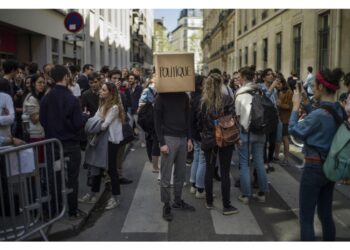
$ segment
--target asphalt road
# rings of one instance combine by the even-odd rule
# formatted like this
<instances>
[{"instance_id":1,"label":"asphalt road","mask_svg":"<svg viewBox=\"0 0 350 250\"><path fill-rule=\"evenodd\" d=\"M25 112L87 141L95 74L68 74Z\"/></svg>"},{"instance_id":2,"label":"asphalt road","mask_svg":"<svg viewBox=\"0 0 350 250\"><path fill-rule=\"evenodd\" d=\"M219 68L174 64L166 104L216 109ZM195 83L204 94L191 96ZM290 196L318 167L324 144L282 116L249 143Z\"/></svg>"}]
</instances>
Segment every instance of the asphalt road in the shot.
<instances>
[{"instance_id":1,"label":"asphalt road","mask_svg":"<svg viewBox=\"0 0 350 250\"><path fill-rule=\"evenodd\" d=\"M77 236L65 240L68 241L295 241L299 241L298 203L299 181L301 170L294 161L290 167L283 167L277 164L273 164L276 171L268 174L270 190L265 203L259 203L251 200L247 206L236 200L241 191L233 185L233 179L239 176L237 167L231 167L231 203L239 209L238 215L222 216L222 207L220 187L220 182L214 181L214 189L216 196L214 203L215 209L210 211L205 208L205 200L196 198L190 192L190 185L185 186L183 190L183 199L197 208L195 212L173 211L174 219L171 223L162 220L162 205L160 198L159 185L157 179L158 175L151 172L152 168L147 159L145 149L136 145L135 151L130 151L124 163L125 176L133 180L132 184L122 185L121 206L110 211L105 211L102 205L94 214L85 229ZM337 232L337 240L344 241L350 241L350 200L342 192L334 191L334 216ZM315 215L316 234L319 240L322 233L319 221ZM187 167L189 177L190 167Z\"/></svg>"}]
</instances>

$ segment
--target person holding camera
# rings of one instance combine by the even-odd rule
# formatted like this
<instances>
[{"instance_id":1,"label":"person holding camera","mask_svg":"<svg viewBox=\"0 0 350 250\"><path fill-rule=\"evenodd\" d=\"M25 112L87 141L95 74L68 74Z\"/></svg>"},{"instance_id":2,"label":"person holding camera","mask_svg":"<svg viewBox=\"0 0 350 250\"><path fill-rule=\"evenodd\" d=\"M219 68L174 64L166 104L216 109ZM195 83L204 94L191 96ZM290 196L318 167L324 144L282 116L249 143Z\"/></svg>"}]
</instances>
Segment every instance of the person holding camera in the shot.
<instances>
[{"instance_id":1,"label":"person holding camera","mask_svg":"<svg viewBox=\"0 0 350 250\"><path fill-rule=\"evenodd\" d=\"M336 231L332 214L332 210L333 192L335 183L326 178L323 169L323 163L327 156L331 146L332 140L337 130L337 120L344 120L344 116L343 111L339 103L334 101L337 91L340 87L340 82L344 72L339 68L334 69L325 69L317 72L315 80L313 84L313 91L315 99L319 101L321 108L317 108L313 110L307 115L303 121L299 121L298 113L303 99L302 93L298 90L294 91L293 100L293 108L289 123L289 133L304 142L305 165L301 176L299 196L299 203L300 235L302 241L315 241L314 219L316 206L318 215L322 225L323 236L323 240L328 241L335 241Z\"/></svg>"}]
</instances>

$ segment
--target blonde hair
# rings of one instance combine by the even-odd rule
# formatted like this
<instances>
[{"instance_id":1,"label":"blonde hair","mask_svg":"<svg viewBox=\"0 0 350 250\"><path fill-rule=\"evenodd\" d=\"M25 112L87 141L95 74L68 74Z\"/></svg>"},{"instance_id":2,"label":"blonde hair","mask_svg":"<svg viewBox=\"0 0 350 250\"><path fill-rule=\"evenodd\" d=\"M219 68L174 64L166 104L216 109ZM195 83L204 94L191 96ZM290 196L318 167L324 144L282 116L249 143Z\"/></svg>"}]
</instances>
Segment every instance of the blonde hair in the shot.
<instances>
[{"instance_id":1,"label":"blonde hair","mask_svg":"<svg viewBox=\"0 0 350 250\"><path fill-rule=\"evenodd\" d=\"M104 118L105 118L109 110L115 105L117 105L118 109L118 116L121 122L124 123L125 118L125 114L120 95L118 90L114 83L108 82L109 83L104 83L106 86L109 92L110 93L108 97L104 99L100 99L100 107L103 119Z\"/></svg>"},{"instance_id":2,"label":"blonde hair","mask_svg":"<svg viewBox=\"0 0 350 250\"><path fill-rule=\"evenodd\" d=\"M206 109L206 113L208 114L212 112L216 114L220 114L224 112L223 97L222 88L223 80L220 74L216 73L213 73L209 75L209 76L206 80L203 87L202 98L201 103L202 111L203 109L204 105Z\"/></svg>"}]
</instances>

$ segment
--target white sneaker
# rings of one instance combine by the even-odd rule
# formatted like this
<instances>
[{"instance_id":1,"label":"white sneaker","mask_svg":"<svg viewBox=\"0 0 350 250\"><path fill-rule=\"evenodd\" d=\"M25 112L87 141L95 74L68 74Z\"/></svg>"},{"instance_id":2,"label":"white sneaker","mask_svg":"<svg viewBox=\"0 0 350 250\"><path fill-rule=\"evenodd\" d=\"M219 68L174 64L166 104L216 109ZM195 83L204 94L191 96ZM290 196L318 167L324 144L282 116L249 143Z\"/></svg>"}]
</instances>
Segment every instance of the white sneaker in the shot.
<instances>
[{"instance_id":1,"label":"white sneaker","mask_svg":"<svg viewBox=\"0 0 350 250\"><path fill-rule=\"evenodd\" d=\"M197 190L195 187L191 186L190 191L191 194L195 194Z\"/></svg>"},{"instance_id":2,"label":"white sneaker","mask_svg":"<svg viewBox=\"0 0 350 250\"><path fill-rule=\"evenodd\" d=\"M250 199L246 196L240 195L238 198L238 200L242 202L244 204L248 204L249 200Z\"/></svg>"},{"instance_id":3,"label":"white sneaker","mask_svg":"<svg viewBox=\"0 0 350 250\"><path fill-rule=\"evenodd\" d=\"M259 201L257 202L265 202L266 200L266 198L264 194L263 195L259 195L258 193L254 194L251 196Z\"/></svg>"},{"instance_id":4,"label":"white sneaker","mask_svg":"<svg viewBox=\"0 0 350 250\"><path fill-rule=\"evenodd\" d=\"M97 202L97 198L93 195L91 195L88 193L86 194L81 198L78 199L79 202L84 203L88 203L93 204Z\"/></svg>"},{"instance_id":5,"label":"white sneaker","mask_svg":"<svg viewBox=\"0 0 350 250\"><path fill-rule=\"evenodd\" d=\"M146 144L145 143L141 143L141 147L144 148L146 147Z\"/></svg>"},{"instance_id":6,"label":"white sneaker","mask_svg":"<svg viewBox=\"0 0 350 250\"><path fill-rule=\"evenodd\" d=\"M115 198L113 197L109 199L106 207L104 208L107 210L113 209L114 208L120 205L120 201L119 200L115 200Z\"/></svg>"},{"instance_id":7,"label":"white sneaker","mask_svg":"<svg viewBox=\"0 0 350 250\"><path fill-rule=\"evenodd\" d=\"M200 199L205 199L206 197L206 193L204 191L200 193L201 192L196 191L195 198Z\"/></svg>"}]
</instances>

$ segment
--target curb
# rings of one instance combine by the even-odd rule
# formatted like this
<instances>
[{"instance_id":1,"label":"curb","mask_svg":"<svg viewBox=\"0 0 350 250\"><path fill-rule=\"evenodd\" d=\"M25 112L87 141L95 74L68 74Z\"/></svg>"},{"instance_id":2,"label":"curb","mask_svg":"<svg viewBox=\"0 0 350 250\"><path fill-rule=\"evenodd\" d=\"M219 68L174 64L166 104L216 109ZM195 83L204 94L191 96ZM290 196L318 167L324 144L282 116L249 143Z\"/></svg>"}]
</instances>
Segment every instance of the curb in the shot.
<instances>
[{"instance_id":1,"label":"curb","mask_svg":"<svg viewBox=\"0 0 350 250\"><path fill-rule=\"evenodd\" d=\"M50 232L48 236L49 241L57 241L64 240L73 236L78 235L81 231L87 225L91 218L94 211L99 211L104 203L105 203L106 199L102 199L110 192L109 188L104 185L104 189L98 194L98 198L96 204L85 204L79 203L80 208L87 214L82 219L74 221L69 220L66 215L58 221L52 225ZM128 155L131 151L131 148L137 144L137 140L135 140L127 144L123 160L124 162ZM29 241L42 241L43 239L38 235L40 234L36 234L26 240Z\"/></svg>"}]
</instances>

